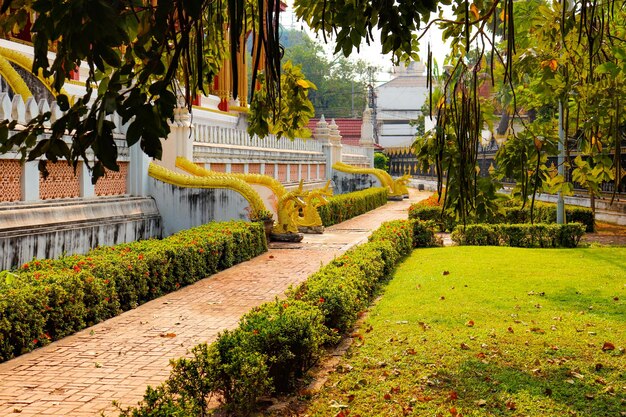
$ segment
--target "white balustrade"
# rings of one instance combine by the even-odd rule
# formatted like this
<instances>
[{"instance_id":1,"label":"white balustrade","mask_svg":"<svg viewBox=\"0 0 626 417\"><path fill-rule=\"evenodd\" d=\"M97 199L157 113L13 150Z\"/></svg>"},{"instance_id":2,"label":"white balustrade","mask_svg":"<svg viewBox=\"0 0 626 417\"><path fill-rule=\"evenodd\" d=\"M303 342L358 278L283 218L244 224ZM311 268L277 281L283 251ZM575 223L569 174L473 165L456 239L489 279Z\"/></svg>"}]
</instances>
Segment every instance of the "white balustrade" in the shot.
<instances>
[{"instance_id":1,"label":"white balustrade","mask_svg":"<svg viewBox=\"0 0 626 417\"><path fill-rule=\"evenodd\" d=\"M322 147L321 143L312 139L308 140L300 138L292 140L285 138L277 139L275 135L269 135L262 139L256 136L250 136L246 130L200 124L194 124L194 128L193 137L195 142L199 143L253 148L260 149L265 149L295 151L311 152L318 153L322 152Z\"/></svg>"}]
</instances>

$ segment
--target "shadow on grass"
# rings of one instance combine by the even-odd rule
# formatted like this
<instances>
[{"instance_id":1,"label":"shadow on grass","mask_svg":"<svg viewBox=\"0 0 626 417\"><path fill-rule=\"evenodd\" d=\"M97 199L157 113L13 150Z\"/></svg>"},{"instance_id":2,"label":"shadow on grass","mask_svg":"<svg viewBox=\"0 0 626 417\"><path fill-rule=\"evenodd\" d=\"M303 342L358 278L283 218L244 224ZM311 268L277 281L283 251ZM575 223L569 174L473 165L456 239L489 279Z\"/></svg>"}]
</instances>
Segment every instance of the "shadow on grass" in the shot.
<instances>
[{"instance_id":1,"label":"shadow on grass","mask_svg":"<svg viewBox=\"0 0 626 417\"><path fill-rule=\"evenodd\" d=\"M608 386L597 382L609 373L620 372L614 368L605 368L582 377L576 377L576 371L568 367L566 363L559 366L539 366L535 369L523 370L491 363L484 363L476 358L463 362L457 372L440 371L437 376L443 383L439 388L445 391L456 391L458 395L457 407L465 409L478 409L477 401L482 399L487 402L481 407L487 415L511 415L511 409L506 407L508 399L517 400L516 396L527 398L537 409L516 410L523 413L532 411L532 415L542 415L549 416L562 415L563 410L573 411L576 415L593 417L618 416L623 412L626 398L621 386L622 380L618 381L619 386L615 387L615 393L606 392ZM550 404L557 405L560 410L550 410ZM623 374L618 379L624 379Z\"/></svg>"},{"instance_id":2,"label":"shadow on grass","mask_svg":"<svg viewBox=\"0 0 626 417\"><path fill-rule=\"evenodd\" d=\"M587 285L585 290L580 290L576 288L572 287L563 288L551 294L547 297L550 301L561 309L573 312L583 311L591 316L596 316L612 320L619 323L626 323L625 308L623 302L613 300L613 296L607 294L595 289L589 289Z\"/></svg>"}]
</instances>

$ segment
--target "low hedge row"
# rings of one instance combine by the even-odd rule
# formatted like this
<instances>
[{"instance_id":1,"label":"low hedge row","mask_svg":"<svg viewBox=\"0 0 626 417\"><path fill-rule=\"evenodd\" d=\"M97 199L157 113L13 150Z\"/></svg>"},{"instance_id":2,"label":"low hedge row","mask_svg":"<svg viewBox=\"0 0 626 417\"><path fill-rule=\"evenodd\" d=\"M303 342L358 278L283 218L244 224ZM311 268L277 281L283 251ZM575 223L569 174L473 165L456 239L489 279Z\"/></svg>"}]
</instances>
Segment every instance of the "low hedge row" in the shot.
<instances>
[{"instance_id":1,"label":"low hedge row","mask_svg":"<svg viewBox=\"0 0 626 417\"><path fill-rule=\"evenodd\" d=\"M534 247L549 248L560 247L573 248L577 246L585 231L585 226L580 223L571 223L563 225L553 224L502 224L498 225L482 224L467 225L464 229L461 225L452 232L451 237L453 241L460 245L497 246L508 246L529 248Z\"/></svg>"},{"instance_id":2,"label":"low hedge row","mask_svg":"<svg viewBox=\"0 0 626 417\"><path fill-rule=\"evenodd\" d=\"M418 202L409 207L409 219L431 220L435 221L441 230L452 230L457 226L456 222L450 219L441 220L441 206L435 206L424 204ZM489 223L508 224L513 224L530 223L530 208L527 204L522 210L521 206L510 206L505 203L500 207L500 211L488 219ZM592 232L595 230L593 214L590 208L572 206L566 206L566 221L569 223L580 223L585 225L585 232ZM556 223L556 205L550 203L536 202L534 209L534 223Z\"/></svg>"},{"instance_id":3,"label":"low hedge row","mask_svg":"<svg viewBox=\"0 0 626 417\"><path fill-rule=\"evenodd\" d=\"M323 225L327 227L344 221L374 209L387 203L388 193L386 188L377 187L345 194L336 195L332 197L328 198L328 204L318 207L318 212L322 220Z\"/></svg>"},{"instance_id":4,"label":"low hedge row","mask_svg":"<svg viewBox=\"0 0 626 417\"><path fill-rule=\"evenodd\" d=\"M138 407L121 410L120 417L155 417L164 415L189 416L208 416L208 399L217 393L227 409L238 415L247 415L261 396L293 390L295 378L302 376L320 357L325 346L338 342L340 336L352 327L361 311L366 308L379 284L391 274L399 260L424 242L436 243L432 225L410 220L383 223L371 236L368 242L349 251L334 260L309 277L306 282L289 291L286 299L278 299L255 308L241 319L237 329L221 333L212 345L202 344L192 349L190 357L172 361L173 369L168 380L156 389L149 388Z\"/></svg>"},{"instance_id":5,"label":"low hedge row","mask_svg":"<svg viewBox=\"0 0 626 417\"><path fill-rule=\"evenodd\" d=\"M208 223L207 225L180 232L163 240L148 240L95 249L84 255L69 256L55 260L35 260L14 271L3 271L0 275L0 361L4 361L56 340L153 299L255 256L267 250L262 224L246 222Z\"/></svg>"}]
</instances>

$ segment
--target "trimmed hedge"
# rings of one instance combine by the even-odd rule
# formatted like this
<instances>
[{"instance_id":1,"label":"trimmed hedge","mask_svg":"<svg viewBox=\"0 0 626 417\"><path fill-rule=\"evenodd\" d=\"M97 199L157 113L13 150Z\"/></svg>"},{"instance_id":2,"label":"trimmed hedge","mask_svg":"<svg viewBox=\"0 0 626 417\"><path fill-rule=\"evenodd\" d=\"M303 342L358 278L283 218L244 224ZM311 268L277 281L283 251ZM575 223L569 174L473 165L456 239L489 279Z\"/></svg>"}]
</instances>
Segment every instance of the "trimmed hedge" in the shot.
<instances>
[{"instance_id":1,"label":"trimmed hedge","mask_svg":"<svg viewBox=\"0 0 626 417\"><path fill-rule=\"evenodd\" d=\"M460 245L495 246L506 246L530 248L534 247L549 248L561 247L572 248L577 246L585 231L585 225L578 223L572 223L563 225L551 224L523 224L504 224L500 225L480 224L467 225L465 228L458 226L451 235L452 240Z\"/></svg>"},{"instance_id":2,"label":"trimmed hedge","mask_svg":"<svg viewBox=\"0 0 626 417\"><path fill-rule=\"evenodd\" d=\"M220 394L226 409L238 415L247 415L252 412L258 398L277 392L293 390L295 378L302 376L319 358L325 345L338 342L340 337L353 326L359 315L367 306L382 281L390 276L399 260L424 243L432 244L436 242L432 225L412 220L385 222L371 236L368 242L343 254L309 277L307 281L290 291L286 299L266 303L254 309L242 318L237 329L221 333L212 345L202 344L192 349L192 357L173 361L173 370L168 380L156 389L149 388L138 407L121 410L121 417L142 417L166 415L189 416L208 415L207 399L213 394Z\"/></svg>"},{"instance_id":3,"label":"trimmed hedge","mask_svg":"<svg viewBox=\"0 0 626 417\"><path fill-rule=\"evenodd\" d=\"M323 225L327 227L336 224L365 213L374 209L387 203L388 193L386 188L378 187L344 194L336 195L327 199L328 203L326 205L318 207L318 212L322 220Z\"/></svg>"},{"instance_id":4,"label":"trimmed hedge","mask_svg":"<svg viewBox=\"0 0 626 417\"><path fill-rule=\"evenodd\" d=\"M499 212L489 219L489 223L508 224L513 224L530 223L530 205L528 204L522 209L514 200L508 199L501 202ZM426 221L433 220L440 228L440 230L451 230L458 226L456 222L450 219L441 220L441 206L434 206L427 203L419 202L409 206L409 219L417 219ZM582 223L585 227L585 231L590 233L594 232L595 228L593 214L590 208L574 206L566 206L566 221L569 223ZM551 203L536 202L534 209L534 224L545 223L551 224L556 222L556 205Z\"/></svg>"},{"instance_id":5,"label":"trimmed hedge","mask_svg":"<svg viewBox=\"0 0 626 417\"><path fill-rule=\"evenodd\" d=\"M0 361L4 361L68 335L208 276L266 251L267 245L262 224L246 222L208 223L208 224L181 232L162 240L148 240L95 249L84 255L75 255L53 260L33 260L15 271L3 271L0 275Z\"/></svg>"}]
</instances>

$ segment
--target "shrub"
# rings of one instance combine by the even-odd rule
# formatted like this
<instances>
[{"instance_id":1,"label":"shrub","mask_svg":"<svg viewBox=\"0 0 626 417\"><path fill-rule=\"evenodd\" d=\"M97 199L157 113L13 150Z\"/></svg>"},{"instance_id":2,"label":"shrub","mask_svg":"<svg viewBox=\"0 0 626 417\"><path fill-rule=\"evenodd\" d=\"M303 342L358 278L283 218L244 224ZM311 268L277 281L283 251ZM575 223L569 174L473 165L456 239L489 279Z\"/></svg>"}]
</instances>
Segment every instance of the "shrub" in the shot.
<instances>
[{"instance_id":1,"label":"shrub","mask_svg":"<svg viewBox=\"0 0 626 417\"><path fill-rule=\"evenodd\" d=\"M126 410L122 417L152 417L158 414L140 414L152 404L175 409L182 416L203 414L205 399L215 393L222 395L227 409L243 416L253 410L257 399L263 395L290 390L296 381L321 355L325 344L337 342L339 334L349 330L376 290L377 284L390 275L399 259L413 249L413 236L418 235L420 242L430 241L434 234L428 223L403 220L383 223L372 235L369 242L347 252L320 269L294 290L286 300L276 300L254 309L242 318L237 329L221 333L211 346L201 345L192 351L192 358L175 361L170 379L157 390L148 390L143 402L135 409ZM156 393L163 397L159 400L155 399Z\"/></svg>"},{"instance_id":2,"label":"shrub","mask_svg":"<svg viewBox=\"0 0 626 417\"><path fill-rule=\"evenodd\" d=\"M276 300L254 309L243 317L240 322L239 329L248 335L250 350L266 357L268 362L268 374L272 381L274 390L278 392L284 392L293 387L294 379L299 377L314 364L322 353L322 347L325 342L327 329L323 325L323 318L321 312L316 306L297 300Z\"/></svg>"},{"instance_id":3,"label":"shrub","mask_svg":"<svg viewBox=\"0 0 626 417\"><path fill-rule=\"evenodd\" d=\"M24 265L16 272L4 272L0 277L0 360L4 361L118 314L178 288L204 278L237 262L245 261L267 250L263 227L257 223L241 222L209 223L181 232L162 240L149 240L94 249L85 255L74 255L55 260L35 260Z\"/></svg>"},{"instance_id":4,"label":"shrub","mask_svg":"<svg viewBox=\"0 0 626 417\"><path fill-rule=\"evenodd\" d=\"M323 223L327 227L339 223L374 209L387 203L388 192L386 188L378 187L350 193L337 195L329 198L326 205L318 207L318 211Z\"/></svg>"},{"instance_id":5,"label":"shrub","mask_svg":"<svg viewBox=\"0 0 626 417\"><path fill-rule=\"evenodd\" d=\"M423 247L430 247L439 245L437 238L434 231L436 226L435 222L431 221L422 221L414 218L411 222L413 229L412 242L414 248Z\"/></svg>"},{"instance_id":6,"label":"shrub","mask_svg":"<svg viewBox=\"0 0 626 417\"><path fill-rule=\"evenodd\" d=\"M585 230L585 226L579 223L561 225L551 224L527 224L520 224L488 225L484 224L469 225L464 228L460 226L456 228L451 237L458 245L500 245L518 247L542 247L546 248L555 247L563 247L572 248L577 246Z\"/></svg>"},{"instance_id":7,"label":"shrub","mask_svg":"<svg viewBox=\"0 0 626 417\"><path fill-rule=\"evenodd\" d=\"M412 251L413 245L413 226L410 221L404 220L397 220L382 223L379 228L372 233L369 239L370 242L377 241L390 241L400 256L406 256Z\"/></svg>"}]
</instances>

